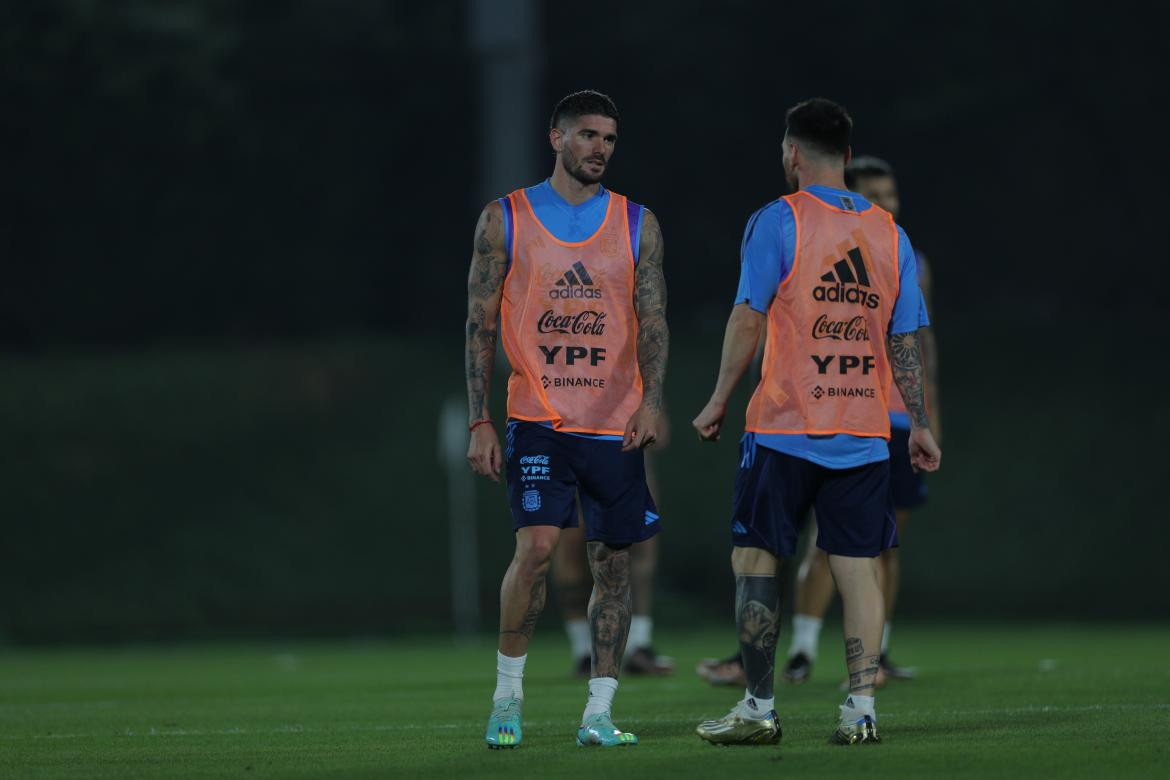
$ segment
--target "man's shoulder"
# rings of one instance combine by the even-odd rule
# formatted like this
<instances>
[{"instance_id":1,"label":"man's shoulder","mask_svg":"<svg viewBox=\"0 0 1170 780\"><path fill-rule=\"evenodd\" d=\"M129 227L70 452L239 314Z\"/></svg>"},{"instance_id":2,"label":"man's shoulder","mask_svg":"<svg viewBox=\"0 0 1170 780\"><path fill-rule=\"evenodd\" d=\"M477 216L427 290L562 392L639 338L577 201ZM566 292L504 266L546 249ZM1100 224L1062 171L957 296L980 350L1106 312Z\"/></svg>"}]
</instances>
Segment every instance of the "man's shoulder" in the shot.
<instances>
[{"instance_id":1,"label":"man's shoulder","mask_svg":"<svg viewBox=\"0 0 1170 780\"><path fill-rule=\"evenodd\" d=\"M748 220L745 230L745 240L749 240L761 231L765 234L777 235L776 231L785 219L791 215L791 205L783 198L778 198L762 206L752 213Z\"/></svg>"}]
</instances>

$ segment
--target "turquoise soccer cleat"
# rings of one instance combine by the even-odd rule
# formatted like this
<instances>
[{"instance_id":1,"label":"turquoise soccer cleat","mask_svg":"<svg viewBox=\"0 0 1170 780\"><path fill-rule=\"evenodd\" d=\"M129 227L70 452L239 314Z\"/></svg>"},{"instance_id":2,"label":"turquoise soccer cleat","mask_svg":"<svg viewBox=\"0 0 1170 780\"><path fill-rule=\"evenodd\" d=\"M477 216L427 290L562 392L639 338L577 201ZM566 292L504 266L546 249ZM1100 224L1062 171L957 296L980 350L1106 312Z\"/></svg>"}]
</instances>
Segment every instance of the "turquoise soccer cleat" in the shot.
<instances>
[{"instance_id":1,"label":"turquoise soccer cleat","mask_svg":"<svg viewBox=\"0 0 1170 780\"><path fill-rule=\"evenodd\" d=\"M522 718L522 702L515 698L497 700L490 715L485 735L485 742L490 749L514 748L521 744L522 734L521 722Z\"/></svg>"},{"instance_id":2,"label":"turquoise soccer cleat","mask_svg":"<svg viewBox=\"0 0 1170 780\"><path fill-rule=\"evenodd\" d=\"M577 734L576 741L577 746L593 746L610 747L636 745L639 741L635 734L620 731L613 723L609 712L594 715L585 719Z\"/></svg>"}]
</instances>

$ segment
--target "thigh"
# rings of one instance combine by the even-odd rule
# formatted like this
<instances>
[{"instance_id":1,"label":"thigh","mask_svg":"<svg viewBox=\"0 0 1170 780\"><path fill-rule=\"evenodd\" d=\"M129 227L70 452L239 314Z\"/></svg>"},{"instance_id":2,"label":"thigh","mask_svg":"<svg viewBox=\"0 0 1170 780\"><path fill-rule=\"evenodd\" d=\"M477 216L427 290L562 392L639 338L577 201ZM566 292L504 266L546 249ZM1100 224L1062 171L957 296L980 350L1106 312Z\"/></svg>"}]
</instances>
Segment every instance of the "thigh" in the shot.
<instances>
[{"instance_id":1,"label":"thigh","mask_svg":"<svg viewBox=\"0 0 1170 780\"><path fill-rule=\"evenodd\" d=\"M897 546L896 524L889 485L889 462L884 460L879 462L848 469L827 469L817 492L815 503L818 526L817 547L831 554L852 557L875 557L884 550Z\"/></svg>"},{"instance_id":2,"label":"thigh","mask_svg":"<svg viewBox=\"0 0 1170 780\"><path fill-rule=\"evenodd\" d=\"M741 443L741 460L735 481L732 516L732 541L736 547L756 547L767 550L780 559L794 555L800 526L807 514L815 494L819 467L805 460L757 445L754 436L746 433Z\"/></svg>"},{"instance_id":3,"label":"thigh","mask_svg":"<svg viewBox=\"0 0 1170 780\"><path fill-rule=\"evenodd\" d=\"M661 524L657 509L647 485L643 451L639 450L622 453L620 441L577 438L573 464L578 480L581 503L586 526L586 540L600 541L612 546L634 544L650 538L659 532Z\"/></svg>"},{"instance_id":4,"label":"thigh","mask_svg":"<svg viewBox=\"0 0 1170 780\"><path fill-rule=\"evenodd\" d=\"M515 528L537 525L551 525L560 528L575 527L577 523L576 498L576 479L570 463L569 454L565 452L556 433L536 423L514 422L508 425L508 443L506 451L506 475L509 500Z\"/></svg>"}]
</instances>

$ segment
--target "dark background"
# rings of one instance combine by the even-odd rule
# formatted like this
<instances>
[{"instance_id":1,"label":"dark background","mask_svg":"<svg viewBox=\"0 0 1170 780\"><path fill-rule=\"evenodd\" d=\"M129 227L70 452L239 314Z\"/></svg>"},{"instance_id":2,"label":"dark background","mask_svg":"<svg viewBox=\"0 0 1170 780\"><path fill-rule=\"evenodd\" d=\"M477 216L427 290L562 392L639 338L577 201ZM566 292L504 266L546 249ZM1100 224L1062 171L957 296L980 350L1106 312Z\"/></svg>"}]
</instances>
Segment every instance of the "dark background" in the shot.
<instances>
[{"instance_id":1,"label":"dark background","mask_svg":"<svg viewBox=\"0 0 1170 780\"><path fill-rule=\"evenodd\" d=\"M778 154L786 107L814 94L844 102L856 120L854 152L882 155L897 167L908 235L933 260L946 459L905 543L902 615L956 619L975 616L1167 618L1167 513L1158 488L1168 462L1164 183L1170 175L1161 116L1165 90L1160 52L1170 27L1166 4L1119 3L1084 14L1063 3L798 4L733 2L540 3L522 57L536 69L525 112L506 119L537 142L498 193L483 172L511 131L484 118L501 95L484 90L484 54L472 45L473 8L460 2L32 0L0 4L0 348L0 502L5 554L0 573L0 631L17 641L276 632L286 634L444 629L451 617L447 482L435 441L441 402L462 392L464 285L475 217L487 198L548 176L547 115L562 94L589 86L611 93L622 113L620 141L607 185L654 209L665 231L673 348L666 390L676 437L660 457L664 527L659 623L696 612L722 617L729 601L727 519L743 397L719 446L702 448L686 431L714 381L721 333L737 281L739 237L749 214L784 191ZM512 541L502 489L478 484L480 581L486 625ZM503 374L492 399L502 417Z\"/></svg>"}]
</instances>

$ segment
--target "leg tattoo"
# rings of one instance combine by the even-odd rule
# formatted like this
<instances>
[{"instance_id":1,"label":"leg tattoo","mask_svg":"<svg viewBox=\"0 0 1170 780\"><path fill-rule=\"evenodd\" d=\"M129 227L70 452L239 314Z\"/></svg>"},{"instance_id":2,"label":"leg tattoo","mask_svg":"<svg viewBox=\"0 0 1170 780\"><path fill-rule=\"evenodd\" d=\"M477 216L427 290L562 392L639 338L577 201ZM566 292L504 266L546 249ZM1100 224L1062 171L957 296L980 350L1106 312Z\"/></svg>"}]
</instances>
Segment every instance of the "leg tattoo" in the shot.
<instances>
[{"instance_id":1,"label":"leg tattoo","mask_svg":"<svg viewBox=\"0 0 1170 780\"><path fill-rule=\"evenodd\" d=\"M773 698L775 655L779 626L778 588L776 576L738 575L736 579L736 618L742 659L748 683L748 689L754 697L767 699Z\"/></svg>"},{"instance_id":2,"label":"leg tattoo","mask_svg":"<svg viewBox=\"0 0 1170 780\"><path fill-rule=\"evenodd\" d=\"M589 542L587 546L589 560L595 583L588 611L593 646L592 661L592 676L618 678L630 625L631 614L630 573L629 548L616 549L599 542Z\"/></svg>"},{"instance_id":3,"label":"leg tattoo","mask_svg":"<svg viewBox=\"0 0 1170 780\"><path fill-rule=\"evenodd\" d=\"M529 603L519 626L501 626L500 634L521 634L527 639L531 638L546 601L546 578L542 573L532 584L529 595Z\"/></svg>"},{"instance_id":4,"label":"leg tattoo","mask_svg":"<svg viewBox=\"0 0 1170 780\"><path fill-rule=\"evenodd\" d=\"M849 692L853 694L871 696L873 695L880 664L880 654L867 654L866 650L862 641L859 637L847 637L845 641L846 649L846 658L849 671Z\"/></svg>"}]
</instances>

